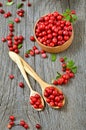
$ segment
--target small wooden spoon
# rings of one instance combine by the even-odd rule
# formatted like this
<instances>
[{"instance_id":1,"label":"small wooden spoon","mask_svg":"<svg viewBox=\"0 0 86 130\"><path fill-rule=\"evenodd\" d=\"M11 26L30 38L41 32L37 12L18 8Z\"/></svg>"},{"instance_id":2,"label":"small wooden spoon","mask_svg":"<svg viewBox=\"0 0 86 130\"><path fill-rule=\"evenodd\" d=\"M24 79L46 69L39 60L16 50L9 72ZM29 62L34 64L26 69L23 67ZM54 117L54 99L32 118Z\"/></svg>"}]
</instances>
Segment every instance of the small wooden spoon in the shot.
<instances>
[{"instance_id":1,"label":"small wooden spoon","mask_svg":"<svg viewBox=\"0 0 86 130\"><path fill-rule=\"evenodd\" d=\"M41 98L41 102L43 107L41 109L39 108L34 108L32 104L32 106L35 110L40 111L44 108L44 102L40 94L32 89L32 88L28 79L25 71L19 56L15 53L11 52L9 52L9 55L11 59L15 62L20 70L20 71L22 74L27 84L30 89L31 93L30 92L30 97L33 96L37 95L36 94L40 96Z\"/></svg>"},{"instance_id":2,"label":"small wooden spoon","mask_svg":"<svg viewBox=\"0 0 86 130\"><path fill-rule=\"evenodd\" d=\"M42 80L37 74L30 66L29 64L24 61L21 57L13 52L9 52L10 57L13 57L13 55L16 59L17 61L16 54L20 59L26 72L30 75L39 83L42 90L43 97L46 103L51 107L57 109L61 107L55 106L50 106L50 104L46 102L46 97L44 96L44 92L47 87L51 87L51 86L55 88L58 92L62 93L62 91L60 89L53 85L47 83ZM62 102L63 104L64 107L65 101L65 96Z\"/></svg>"}]
</instances>

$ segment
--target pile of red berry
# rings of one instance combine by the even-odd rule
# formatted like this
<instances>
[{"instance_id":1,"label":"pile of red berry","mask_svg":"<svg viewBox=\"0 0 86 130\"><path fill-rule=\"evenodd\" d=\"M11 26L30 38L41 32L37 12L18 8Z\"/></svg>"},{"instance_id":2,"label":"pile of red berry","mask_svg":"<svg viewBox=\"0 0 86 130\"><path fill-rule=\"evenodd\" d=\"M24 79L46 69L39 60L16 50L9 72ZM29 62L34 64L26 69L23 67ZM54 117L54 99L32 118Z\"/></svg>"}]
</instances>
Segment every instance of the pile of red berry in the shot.
<instances>
[{"instance_id":1,"label":"pile of red berry","mask_svg":"<svg viewBox=\"0 0 86 130\"><path fill-rule=\"evenodd\" d=\"M51 106L55 107L59 107L59 108L63 107L64 103L63 104L64 98L64 96L62 92L58 91L55 87L51 86L50 86L46 88L44 92L44 97L46 98L46 102Z\"/></svg>"},{"instance_id":2,"label":"pile of red berry","mask_svg":"<svg viewBox=\"0 0 86 130\"><path fill-rule=\"evenodd\" d=\"M42 109L44 107L42 103L40 95L37 94L33 96L30 96L30 104L36 109Z\"/></svg>"},{"instance_id":3,"label":"pile of red berry","mask_svg":"<svg viewBox=\"0 0 86 130\"><path fill-rule=\"evenodd\" d=\"M19 53L19 49L23 46L22 45L24 38L22 35L18 36L14 36L13 32L14 30L14 24L11 23L8 25L9 27L10 34L9 32L8 37L7 35L5 39L3 36L2 41L2 42L6 42L7 40L8 47L10 51L14 51L15 53Z\"/></svg>"},{"instance_id":4,"label":"pile of red berry","mask_svg":"<svg viewBox=\"0 0 86 130\"><path fill-rule=\"evenodd\" d=\"M32 49L31 49L27 51L26 50L25 57L28 58L30 56L34 56L40 54L41 54L42 59L43 58L47 58L47 55L45 51L44 50L40 50L35 46L33 46Z\"/></svg>"},{"instance_id":5,"label":"pile of red berry","mask_svg":"<svg viewBox=\"0 0 86 130\"><path fill-rule=\"evenodd\" d=\"M63 16L57 12L53 12L55 13L51 13L45 16L40 18L36 25L35 34L39 42L43 44L44 45L52 47L57 46L64 44L68 39L69 41L69 39L72 34L72 26L70 22L68 21L63 20Z\"/></svg>"},{"instance_id":6,"label":"pile of red berry","mask_svg":"<svg viewBox=\"0 0 86 130\"><path fill-rule=\"evenodd\" d=\"M57 77L56 75L56 78L53 82L54 85L58 85L67 84L70 79L73 78L74 78L75 74L74 73L71 69L71 68L74 69L72 68L76 69L76 66L72 66L72 64L69 65L70 68L68 68L67 64L64 59L65 58L60 58L60 62L62 63L62 71L65 73L61 74L59 72ZM70 60L69 62L71 63ZM73 64L74 64L74 63L73 62Z\"/></svg>"},{"instance_id":7,"label":"pile of red berry","mask_svg":"<svg viewBox=\"0 0 86 130\"><path fill-rule=\"evenodd\" d=\"M14 115L10 115L12 116L9 116L9 120L10 120L7 126L8 129L10 129L14 126L20 125L21 126L25 128L25 129L29 129L30 128L26 121L24 120L20 120L19 123L16 123L15 121L16 119ZM40 129L41 127L41 125L40 124L36 124L35 127L35 128Z\"/></svg>"}]
</instances>

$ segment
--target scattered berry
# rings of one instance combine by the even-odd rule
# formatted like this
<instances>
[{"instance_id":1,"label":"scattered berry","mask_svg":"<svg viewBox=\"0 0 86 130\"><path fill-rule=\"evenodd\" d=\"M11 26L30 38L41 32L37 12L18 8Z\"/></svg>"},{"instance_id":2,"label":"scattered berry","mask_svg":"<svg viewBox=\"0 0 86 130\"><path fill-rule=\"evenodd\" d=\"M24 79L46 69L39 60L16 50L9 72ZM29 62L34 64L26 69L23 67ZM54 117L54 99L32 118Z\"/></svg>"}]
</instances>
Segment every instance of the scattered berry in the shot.
<instances>
[{"instance_id":1,"label":"scattered berry","mask_svg":"<svg viewBox=\"0 0 86 130\"><path fill-rule=\"evenodd\" d=\"M24 83L22 82L20 82L19 85L21 88L24 88Z\"/></svg>"},{"instance_id":2,"label":"scattered berry","mask_svg":"<svg viewBox=\"0 0 86 130\"><path fill-rule=\"evenodd\" d=\"M10 74L9 77L10 79L14 79L14 75Z\"/></svg>"},{"instance_id":3,"label":"scattered berry","mask_svg":"<svg viewBox=\"0 0 86 130\"><path fill-rule=\"evenodd\" d=\"M36 124L36 128L39 129L41 128L41 125L40 124Z\"/></svg>"},{"instance_id":4,"label":"scattered berry","mask_svg":"<svg viewBox=\"0 0 86 130\"><path fill-rule=\"evenodd\" d=\"M30 40L32 41L36 41L35 40L34 36L30 36Z\"/></svg>"},{"instance_id":5,"label":"scattered berry","mask_svg":"<svg viewBox=\"0 0 86 130\"><path fill-rule=\"evenodd\" d=\"M14 119L16 118L12 115L8 118L12 121L16 120Z\"/></svg>"}]
</instances>

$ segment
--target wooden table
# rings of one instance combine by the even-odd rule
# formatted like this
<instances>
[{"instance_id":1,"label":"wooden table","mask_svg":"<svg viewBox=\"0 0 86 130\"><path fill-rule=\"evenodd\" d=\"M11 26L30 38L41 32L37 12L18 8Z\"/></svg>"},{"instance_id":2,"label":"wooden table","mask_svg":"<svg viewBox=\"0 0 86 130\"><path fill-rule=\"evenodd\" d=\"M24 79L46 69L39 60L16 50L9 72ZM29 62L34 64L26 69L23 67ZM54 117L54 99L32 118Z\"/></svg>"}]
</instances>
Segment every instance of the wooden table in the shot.
<instances>
[{"instance_id":1,"label":"wooden table","mask_svg":"<svg viewBox=\"0 0 86 130\"><path fill-rule=\"evenodd\" d=\"M72 80L66 85L60 86L59 87L64 93L66 97L66 103L63 109L59 110L55 110L51 108L46 105L45 110L40 112L38 112L32 109L28 102L29 102L29 97L30 91L20 72L15 63L14 64L8 55L8 50L7 43L0 43L0 130L7 130L7 125L9 121L9 116L11 115L15 115L16 119L16 124L18 124L21 119L23 119L29 124L30 128L30 130L36 130L35 125L36 123L40 123L42 127L42 130L86 130L86 75L86 42L85 38L86 34L85 29L85 14L86 4L85 0L29 0L32 4L31 8L27 6L28 1L24 2L25 17L21 19L21 23L19 24L15 24L15 35L19 35L22 34L25 38L23 45L23 47L20 51L20 55L27 61L38 74L42 79L50 83L51 83L52 78L56 76L56 72L62 69L59 60L60 57L66 56L70 59L73 59L78 67L78 71L74 79L70 79ZM48 58L46 59L42 59L40 55L36 55L35 57L31 57L26 59L24 56L24 53L31 48L34 44L30 41L29 37L34 34L33 33L33 27L36 20L41 16L47 13L52 12L57 10L61 13L67 9L65 8L75 9L78 16L78 21L74 24L74 28L75 36L72 45L65 51L61 53L57 54L57 58L55 62L51 62L51 54L48 54ZM5 5L5 1L1 0L0 1L4 4L3 9L6 11L11 11L13 17L6 19L0 13L0 39L4 36L6 37L8 34L8 19L12 19L17 16L16 15L16 5L20 0L14 0L15 4L11 6L7 6ZM29 77L31 84L33 88L34 89L41 93L41 90L38 83L33 79ZM21 89L18 85L19 81L23 81L25 85L25 89ZM24 130L24 128L20 126L17 125L12 128L12 130ZM16 77L12 80L10 80L9 77L10 74L12 74ZM36 46L38 46L36 42L35 44Z\"/></svg>"}]
</instances>

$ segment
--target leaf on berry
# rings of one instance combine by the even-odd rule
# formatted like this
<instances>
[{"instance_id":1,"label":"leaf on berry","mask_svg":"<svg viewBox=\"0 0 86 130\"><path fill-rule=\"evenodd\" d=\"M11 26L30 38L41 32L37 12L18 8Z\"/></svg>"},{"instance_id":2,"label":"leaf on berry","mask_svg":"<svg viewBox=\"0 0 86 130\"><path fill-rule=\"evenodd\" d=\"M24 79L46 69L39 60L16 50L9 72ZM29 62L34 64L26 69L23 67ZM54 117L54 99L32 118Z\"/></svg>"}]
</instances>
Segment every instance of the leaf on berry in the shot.
<instances>
[{"instance_id":1,"label":"leaf on berry","mask_svg":"<svg viewBox=\"0 0 86 130\"><path fill-rule=\"evenodd\" d=\"M67 57L63 57L64 61L67 61Z\"/></svg>"},{"instance_id":2,"label":"leaf on berry","mask_svg":"<svg viewBox=\"0 0 86 130\"><path fill-rule=\"evenodd\" d=\"M73 60L71 60L67 62L67 66L68 68L73 66L75 64Z\"/></svg>"},{"instance_id":3,"label":"leaf on berry","mask_svg":"<svg viewBox=\"0 0 86 130\"><path fill-rule=\"evenodd\" d=\"M17 4L17 9L21 8L23 5L24 4L21 3Z\"/></svg>"},{"instance_id":4,"label":"leaf on berry","mask_svg":"<svg viewBox=\"0 0 86 130\"><path fill-rule=\"evenodd\" d=\"M63 16L67 17L65 16L67 16L69 15L65 12L64 11Z\"/></svg>"},{"instance_id":5,"label":"leaf on berry","mask_svg":"<svg viewBox=\"0 0 86 130\"><path fill-rule=\"evenodd\" d=\"M61 76L62 75L58 72L57 71L56 79L60 78Z\"/></svg>"},{"instance_id":6,"label":"leaf on berry","mask_svg":"<svg viewBox=\"0 0 86 130\"><path fill-rule=\"evenodd\" d=\"M22 46L24 45L20 44L18 45L18 49L22 48Z\"/></svg>"},{"instance_id":7,"label":"leaf on berry","mask_svg":"<svg viewBox=\"0 0 86 130\"><path fill-rule=\"evenodd\" d=\"M27 50L25 54L29 54L31 50L30 48L29 50Z\"/></svg>"},{"instance_id":8,"label":"leaf on berry","mask_svg":"<svg viewBox=\"0 0 86 130\"><path fill-rule=\"evenodd\" d=\"M8 24L14 24L14 23L11 19L10 21L9 19Z\"/></svg>"},{"instance_id":9,"label":"leaf on berry","mask_svg":"<svg viewBox=\"0 0 86 130\"><path fill-rule=\"evenodd\" d=\"M66 13L70 13L72 11L70 9L66 9Z\"/></svg>"},{"instance_id":10,"label":"leaf on berry","mask_svg":"<svg viewBox=\"0 0 86 130\"><path fill-rule=\"evenodd\" d=\"M70 9L66 9L66 10L63 14L63 19L71 22L72 23L74 23L77 19L77 18L76 14L72 14L72 11Z\"/></svg>"},{"instance_id":11,"label":"leaf on berry","mask_svg":"<svg viewBox=\"0 0 86 130\"><path fill-rule=\"evenodd\" d=\"M12 2L6 2L6 5L9 6L13 5L14 4L13 0Z\"/></svg>"},{"instance_id":12,"label":"leaf on berry","mask_svg":"<svg viewBox=\"0 0 86 130\"><path fill-rule=\"evenodd\" d=\"M51 61L54 62L55 62L57 57L56 58L56 54L51 54Z\"/></svg>"},{"instance_id":13,"label":"leaf on berry","mask_svg":"<svg viewBox=\"0 0 86 130\"><path fill-rule=\"evenodd\" d=\"M64 20L69 21L70 21L71 17L72 16L68 15L64 18Z\"/></svg>"},{"instance_id":14,"label":"leaf on berry","mask_svg":"<svg viewBox=\"0 0 86 130\"><path fill-rule=\"evenodd\" d=\"M77 20L78 17L74 14L72 14L72 18L75 20Z\"/></svg>"},{"instance_id":15,"label":"leaf on berry","mask_svg":"<svg viewBox=\"0 0 86 130\"><path fill-rule=\"evenodd\" d=\"M77 66L73 66L71 69L71 71L75 74L77 71Z\"/></svg>"},{"instance_id":16,"label":"leaf on berry","mask_svg":"<svg viewBox=\"0 0 86 130\"><path fill-rule=\"evenodd\" d=\"M71 69L72 72L75 73L77 72L77 66L75 66L75 62L73 60L69 60L67 63L67 68Z\"/></svg>"}]
</instances>

